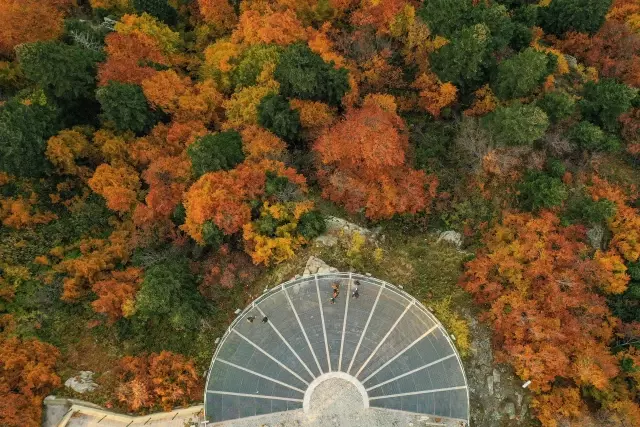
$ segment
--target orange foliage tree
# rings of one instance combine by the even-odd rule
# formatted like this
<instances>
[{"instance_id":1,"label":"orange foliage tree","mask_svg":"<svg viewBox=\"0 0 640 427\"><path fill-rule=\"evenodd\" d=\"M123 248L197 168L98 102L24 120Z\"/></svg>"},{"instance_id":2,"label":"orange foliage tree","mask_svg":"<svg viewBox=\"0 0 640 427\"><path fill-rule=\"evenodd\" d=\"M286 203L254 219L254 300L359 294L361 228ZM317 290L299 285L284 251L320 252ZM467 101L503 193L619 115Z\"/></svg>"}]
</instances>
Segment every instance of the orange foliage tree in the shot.
<instances>
[{"instance_id":1,"label":"orange foliage tree","mask_svg":"<svg viewBox=\"0 0 640 427\"><path fill-rule=\"evenodd\" d=\"M232 29L237 22L237 17L230 2L226 0L198 0L199 11L204 21L213 25L219 31L227 31Z\"/></svg>"},{"instance_id":2,"label":"orange foliage tree","mask_svg":"<svg viewBox=\"0 0 640 427\"><path fill-rule=\"evenodd\" d=\"M617 78L632 86L640 87L640 34L633 32L625 23L615 20L608 20L603 26L592 38L583 33L570 32L565 35L564 39L555 41L555 45L561 50L576 57L587 65L596 67L602 76Z\"/></svg>"},{"instance_id":3,"label":"orange foliage tree","mask_svg":"<svg viewBox=\"0 0 640 427\"><path fill-rule=\"evenodd\" d=\"M132 411L160 406L167 411L178 405L185 405L194 400L201 399L202 381L196 370L194 362L181 355L165 351L136 357L128 356L121 359L116 370L120 383L117 393L118 399Z\"/></svg>"},{"instance_id":4,"label":"orange foliage tree","mask_svg":"<svg viewBox=\"0 0 640 427\"><path fill-rule=\"evenodd\" d=\"M221 107L223 100L222 94L218 92L212 80L208 80L194 85L189 77L181 78L173 69L156 73L141 83L145 96L152 106L160 108L165 112L174 116L175 120L180 122L193 121L202 121L206 126L220 121L217 112Z\"/></svg>"},{"instance_id":5,"label":"orange foliage tree","mask_svg":"<svg viewBox=\"0 0 640 427\"><path fill-rule=\"evenodd\" d=\"M256 221L243 226L243 236L246 251L251 257L255 264L264 264L279 263L291 258L295 255L295 251L308 241L298 233L297 226L303 215L314 210L314 201L306 200L301 202L276 203L272 204L265 200L260 210L260 218ZM272 221L276 224L273 231L267 235L260 233L258 224L261 219Z\"/></svg>"},{"instance_id":6,"label":"orange foliage tree","mask_svg":"<svg viewBox=\"0 0 640 427\"><path fill-rule=\"evenodd\" d=\"M98 85L106 85L111 81L140 84L144 80L154 75L157 71L149 65L155 63L169 66L169 62L154 39L147 35L139 32L133 32L129 34L121 34L114 31L105 38L107 58L106 62L102 63L98 69Z\"/></svg>"},{"instance_id":7,"label":"orange foliage tree","mask_svg":"<svg viewBox=\"0 0 640 427\"><path fill-rule=\"evenodd\" d=\"M449 106L455 102L457 93L457 89L452 83L442 83L435 74L430 72L421 74L412 85L421 92L419 92L419 105L428 112L435 117L439 117L442 108Z\"/></svg>"},{"instance_id":8,"label":"orange foliage tree","mask_svg":"<svg viewBox=\"0 0 640 427\"><path fill-rule=\"evenodd\" d=\"M80 257L65 259L54 266L54 270L67 276L63 281L63 293L61 299L67 301L74 301L85 295L93 284L108 277L105 272L115 269L118 264L127 262L131 253L130 240L130 232L124 228L112 232L108 239L85 239L79 243ZM54 248L51 253L61 259L64 255L64 248Z\"/></svg>"},{"instance_id":9,"label":"orange foliage tree","mask_svg":"<svg viewBox=\"0 0 640 427\"><path fill-rule=\"evenodd\" d=\"M110 323L114 322L120 318L131 316L134 312L135 296L142 280L142 269L133 267L129 267L123 271L112 271L106 279L95 282L92 286L92 290L99 298L92 302L92 306L95 312L107 315Z\"/></svg>"},{"instance_id":10,"label":"orange foliage tree","mask_svg":"<svg viewBox=\"0 0 640 427\"><path fill-rule=\"evenodd\" d=\"M374 219L388 218L399 213L414 213L426 210L435 194L438 179L426 175L423 171L413 170L406 163L406 151L408 147L408 139L403 121L396 113L393 98L388 96L369 97L361 108L348 111L344 120L326 130L316 141L313 149L317 153L322 169L319 173L324 197L343 204L349 211L354 212L363 209L367 217Z\"/></svg>"},{"instance_id":11,"label":"orange foliage tree","mask_svg":"<svg viewBox=\"0 0 640 427\"><path fill-rule=\"evenodd\" d=\"M247 10L241 14L238 25L232 34L232 41L236 43L244 43L250 45L259 43L284 45L307 40L307 32L292 10L278 11L274 11L267 7L262 13L255 10Z\"/></svg>"},{"instance_id":12,"label":"orange foliage tree","mask_svg":"<svg viewBox=\"0 0 640 427\"><path fill-rule=\"evenodd\" d=\"M393 23L395 22L397 15L401 14L409 3L407 0L381 0L375 1L365 0L360 3L360 7L351 14L351 22L356 26L362 26L371 25L379 34L388 34Z\"/></svg>"},{"instance_id":13,"label":"orange foliage tree","mask_svg":"<svg viewBox=\"0 0 640 427\"><path fill-rule=\"evenodd\" d=\"M54 346L34 339L23 340L15 337L0 340L0 394L2 398L0 402L0 425L10 427L37 427L41 425L42 401L52 390L60 386L60 378L55 374L54 369L60 353Z\"/></svg>"},{"instance_id":14,"label":"orange foliage tree","mask_svg":"<svg viewBox=\"0 0 640 427\"><path fill-rule=\"evenodd\" d=\"M264 159L278 159L282 157L286 149L286 143L275 135L269 131L256 125L251 125L244 128L241 132L243 147L243 151L247 160L252 161L258 161Z\"/></svg>"},{"instance_id":15,"label":"orange foliage tree","mask_svg":"<svg viewBox=\"0 0 640 427\"><path fill-rule=\"evenodd\" d=\"M86 135L82 133L80 129L62 130L59 134L50 138L47 143L46 155L49 160L61 174L78 175L86 177L89 172L88 168L76 165L76 161L81 158L88 158L95 154L93 148Z\"/></svg>"},{"instance_id":16,"label":"orange foliage tree","mask_svg":"<svg viewBox=\"0 0 640 427\"><path fill-rule=\"evenodd\" d=\"M551 212L542 212L538 218L529 214L509 213L485 237L486 249L467 265L461 284L479 303L488 305L489 310L486 316L493 324L496 360L512 364L521 379L532 380L530 388L536 393L541 393L533 403L544 426L555 426L555 419L577 415L583 405L577 393L577 387L591 386L602 392L609 390L610 380L618 374L618 363L608 347L614 335L615 319L611 316L604 297L598 291L619 293L625 290L629 278L624 273L624 266L614 254L597 255L595 260L589 257L589 249L585 242L585 230L579 226L562 227L558 218ZM564 386L557 385L557 378L565 378ZM612 281L607 286L602 284L602 278Z\"/></svg>"},{"instance_id":17,"label":"orange foliage tree","mask_svg":"<svg viewBox=\"0 0 640 427\"><path fill-rule=\"evenodd\" d=\"M38 199L36 193L32 192L28 198L20 196L12 198L0 198L0 219L4 226L20 229L33 226L39 224L46 224L58 218L57 215L51 212L41 212L36 206Z\"/></svg>"},{"instance_id":18,"label":"orange foliage tree","mask_svg":"<svg viewBox=\"0 0 640 427\"><path fill-rule=\"evenodd\" d=\"M497 107L498 101L497 97L493 93L491 89L488 84L473 92L476 98L470 108L464 111L464 114L468 116L483 116L493 111Z\"/></svg>"},{"instance_id":19,"label":"orange foliage tree","mask_svg":"<svg viewBox=\"0 0 640 427\"><path fill-rule=\"evenodd\" d=\"M616 211L614 215L608 219L608 226L613 235L610 246L616 249L621 256L626 260L630 262L637 262L640 258L640 211L636 208L630 206L633 198L626 194L619 188L610 184L595 175L592 179L593 184L589 189L594 200L598 200L604 198L614 203L616 207Z\"/></svg>"},{"instance_id":20,"label":"orange foliage tree","mask_svg":"<svg viewBox=\"0 0 640 427\"><path fill-rule=\"evenodd\" d=\"M189 188L185 194L183 203L186 210L186 222L180 227L185 231L195 240L200 243L204 244L203 229L205 222L212 221L224 234L231 235L241 230L243 226L251 221L251 207L249 202L257 198L265 192L266 174L269 171L286 178L306 190L304 177L296 173L294 169L288 168L281 162L269 160L263 160L259 162L245 161L234 169L227 171L219 171L205 174Z\"/></svg>"},{"instance_id":21,"label":"orange foliage tree","mask_svg":"<svg viewBox=\"0 0 640 427\"><path fill-rule=\"evenodd\" d=\"M58 38L62 34L64 21L64 9L70 4L70 0L0 0L0 55L13 56L13 49L19 44Z\"/></svg>"},{"instance_id":22,"label":"orange foliage tree","mask_svg":"<svg viewBox=\"0 0 640 427\"><path fill-rule=\"evenodd\" d=\"M88 183L91 189L105 198L108 208L120 213L129 212L136 200L138 191L140 187L140 182L137 172L133 169L124 165L115 167L108 164L101 164L95 171L94 175L89 179Z\"/></svg>"}]
</instances>

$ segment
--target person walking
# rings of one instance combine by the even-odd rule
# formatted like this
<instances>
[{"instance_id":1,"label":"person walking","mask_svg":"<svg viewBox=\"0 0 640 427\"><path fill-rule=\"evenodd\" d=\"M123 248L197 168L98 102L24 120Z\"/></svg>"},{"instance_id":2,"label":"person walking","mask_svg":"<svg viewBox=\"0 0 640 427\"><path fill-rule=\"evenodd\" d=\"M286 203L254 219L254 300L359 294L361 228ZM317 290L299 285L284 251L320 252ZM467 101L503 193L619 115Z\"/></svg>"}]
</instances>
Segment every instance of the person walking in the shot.
<instances>
[{"instance_id":1,"label":"person walking","mask_svg":"<svg viewBox=\"0 0 640 427\"><path fill-rule=\"evenodd\" d=\"M356 299L360 298L359 297L359 291L357 283L356 286L351 296Z\"/></svg>"},{"instance_id":2,"label":"person walking","mask_svg":"<svg viewBox=\"0 0 640 427\"><path fill-rule=\"evenodd\" d=\"M262 320L262 323L267 323L268 321L268 317L266 316L264 316Z\"/></svg>"},{"instance_id":3,"label":"person walking","mask_svg":"<svg viewBox=\"0 0 640 427\"><path fill-rule=\"evenodd\" d=\"M253 323L256 317L257 316L249 316L248 318L247 316L247 320L249 323Z\"/></svg>"}]
</instances>

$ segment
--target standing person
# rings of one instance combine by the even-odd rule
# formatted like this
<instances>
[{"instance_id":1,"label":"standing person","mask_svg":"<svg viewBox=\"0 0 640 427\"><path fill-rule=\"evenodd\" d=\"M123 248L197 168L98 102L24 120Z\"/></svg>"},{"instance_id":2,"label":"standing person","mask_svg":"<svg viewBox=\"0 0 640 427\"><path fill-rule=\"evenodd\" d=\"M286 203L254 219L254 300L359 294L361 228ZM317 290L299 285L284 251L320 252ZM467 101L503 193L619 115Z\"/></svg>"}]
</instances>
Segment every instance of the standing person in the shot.
<instances>
[{"instance_id":1,"label":"standing person","mask_svg":"<svg viewBox=\"0 0 640 427\"><path fill-rule=\"evenodd\" d=\"M357 283L356 286L351 296L356 299L360 298L359 297L359 291Z\"/></svg>"},{"instance_id":2,"label":"standing person","mask_svg":"<svg viewBox=\"0 0 640 427\"><path fill-rule=\"evenodd\" d=\"M264 316L262 320L262 323L267 323L268 321L268 317L266 316Z\"/></svg>"},{"instance_id":3,"label":"standing person","mask_svg":"<svg viewBox=\"0 0 640 427\"><path fill-rule=\"evenodd\" d=\"M256 316L249 316L248 318L247 316L247 320L249 323L253 323L254 319L255 321Z\"/></svg>"},{"instance_id":4,"label":"standing person","mask_svg":"<svg viewBox=\"0 0 640 427\"><path fill-rule=\"evenodd\" d=\"M331 304L335 304L335 301L338 296L339 296L339 292L338 288L334 285L331 300L330 298Z\"/></svg>"}]
</instances>

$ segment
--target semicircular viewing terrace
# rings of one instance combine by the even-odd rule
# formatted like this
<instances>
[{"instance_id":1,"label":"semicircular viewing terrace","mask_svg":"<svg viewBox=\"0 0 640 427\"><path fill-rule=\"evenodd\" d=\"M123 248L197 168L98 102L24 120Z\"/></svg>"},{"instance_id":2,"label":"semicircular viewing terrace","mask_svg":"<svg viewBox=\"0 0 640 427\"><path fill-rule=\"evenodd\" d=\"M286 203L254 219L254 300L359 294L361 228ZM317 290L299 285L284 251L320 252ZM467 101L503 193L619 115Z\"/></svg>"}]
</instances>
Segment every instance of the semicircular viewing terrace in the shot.
<instances>
[{"instance_id":1,"label":"semicircular viewing terrace","mask_svg":"<svg viewBox=\"0 0 640 427\"><path fill-rule=\"evenodd\" d=\"M377 279L353 273L330 273L301 277L277 286L257 299L236 318L218 345L210 367L204 397L206 418L216 426L247 426L274 423L308 426L336 425L355 426L407 425L412 421L428 421L434 425L469 425L469 391L460 358L445 329L422 304L399 288ZM330 301L336 284L340 292L334 302ZM352 295L357 286L359 296Z\"/></svg>"}]
</instances>

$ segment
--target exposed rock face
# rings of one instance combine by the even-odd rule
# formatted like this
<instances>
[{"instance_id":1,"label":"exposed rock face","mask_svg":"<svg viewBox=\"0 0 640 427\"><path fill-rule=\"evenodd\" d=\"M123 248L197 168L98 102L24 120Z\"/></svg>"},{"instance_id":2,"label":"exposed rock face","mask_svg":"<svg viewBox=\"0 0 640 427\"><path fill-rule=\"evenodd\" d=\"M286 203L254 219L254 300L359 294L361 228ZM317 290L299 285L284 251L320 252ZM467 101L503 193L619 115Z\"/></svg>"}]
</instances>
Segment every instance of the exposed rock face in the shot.
<instances>
[{"instance_id":1,"label":"exposed rock face","mask_svg":"<svg viewBox=\"0 0 640 427\"><path fill-rule=\"evenodd\" d=\"M81 394L91 392L98 388L98 384L93 381L93 377L94 373L91 371L80 371L78 375L70 378L65 381L65 386L68 387Z\"/></svg>"},{"instance_id":2,"label":"exposed rock face","mask_svg":"<svg viewBox=\"0 0 640 427\"><path fill-rule=\"evenodd\" d=\"M465 317L469 323L472 337L471 346L471 356L463 360L470 390L471 404L471 425L481 427L492 427L500 425L516 425L527 420L530 397L529 392L522 389L522 381L514 375L513 370L508 366L495 364L493 358L493 351L491 341L491 331L486 324L479 323L469 312Z\"/></svg>"},{"instance_id":3,"label":"exposed rock face","mask_svg":"<svg viewBox=\"0 0 640 427\"><path fill-rule=\"evenodd\" d=\"M328 247L332 247L336 245L338 242L338 238L335 236L326 234L320 236L315 239L316 244Z\"/></svg>"},{"instance_id":4,"label":"exposed rock face","mask_svg":"<svg viewBox=\"0 0 640 427\"><path fill-rule=\"evenodd\" d=\"M341 233L352 234L356 232L366 237L371 239L375 239L381 230L381 228L377 228L373 230L368 229L347 221L341 218L331 216L327 216L325 220L327 227L327 234L339 234Z\"/></svg>"},{"instance_id":5,"label":"exposed rock face","mask_svg":"<svg viewBox=\"0 0 640 427\"><path fill-rule=\"evenodd\" d=\"M322 260L316 257L311 256L308 260L303 273L303 276L313 275L319 273L329 273L338 272L337 269L328 265Z\"/></svg>"},{"instance_id":6,"label":"exposed rock face","mask_svg":"<svg viewBox=\"0 0 640 427\"><path fill-rule=\"evenodd\" d=\"M597 225L587 231L587 237L591 246L595 249L603 249L603 243L605 231L601 225Z\"/></svg>"},{"instance_id":7,"label":"exposed rock face","mask_svg":"<svg viewBox=\"0 0 640 427\"><path fill-rule=\"evenodd\" d=\"M437 243L444 241L452 244L459 250L461 249L463 242L463 237L461 233L451 230L445 231L441 233L438 239Z\"/></svg>"}]
</instances>

